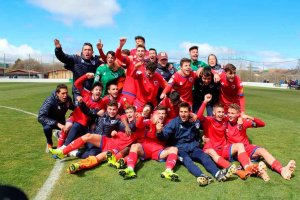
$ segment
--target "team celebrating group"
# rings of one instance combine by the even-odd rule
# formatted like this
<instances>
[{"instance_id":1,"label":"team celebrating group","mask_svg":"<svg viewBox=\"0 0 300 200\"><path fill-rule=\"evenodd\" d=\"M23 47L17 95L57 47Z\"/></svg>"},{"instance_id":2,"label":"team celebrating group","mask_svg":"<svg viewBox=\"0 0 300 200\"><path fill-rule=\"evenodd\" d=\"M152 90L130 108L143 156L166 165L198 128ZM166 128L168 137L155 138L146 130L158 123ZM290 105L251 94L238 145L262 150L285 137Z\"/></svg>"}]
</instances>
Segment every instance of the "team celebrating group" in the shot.
<instances>
[{"instance_id":1,"label":"team celebrating group","mask_svg":"<svg viewBox=\"0 0 300 200\"><path fill-rule=\"evenodd\" d=\"M73 72L72 99L68 94L68 87L64 84L59 84L56 89L44 102L39 110L38 121L42 124L47 143L46 151L51 153L52 157L60 159L69 156L75 156L82 159L77 162L70 164L67 170L69 174L73 174L81 170L92 168L102 163L107 162L109 166L119 169L119 174L125 179L137 178L135 168L138 163L147 160L165 161L165 170L161 173L161 177L173 181L179 181L179 175L173 171L176 163L182 163L195 178L199 186L205 186L215 181L226 181L234 174L245 180L251 176L257 176L266 181L270 180L267 170L267 166L279 173L285 180L290 180L296 167L296 162L291 159L285 167L264 148L250 143L246 132L247 128L264 127L265 123L260 119L247 115L245 111L245 100L242 82L236 74L236 67L232 64L228 64L222 67L218 64L217 57L213 54L209 54L207 63L198 60L198 46L192 46L189 50L190 58L181 58L179 68L173 63L168 62L168 56L166 52L157 53L153 47L146 51L144 36L135 36L136 47L132 50L122 49L126 42L126 38L120 38L119 45L116 51L103 52L103 44L100 40L96 45L100 56L94 56L93 45L85 42L80 55L69 55L63 52L59 39L54 40L56 58L63 63L65 68ZM57 148L53 147L52 133L58 138ZM205 174L194 162L200 163L210 175ZM67 110L72 110L70 116L66 119ZM236 162L241 163L237 168Z\"/></svg>"}]
</instances>

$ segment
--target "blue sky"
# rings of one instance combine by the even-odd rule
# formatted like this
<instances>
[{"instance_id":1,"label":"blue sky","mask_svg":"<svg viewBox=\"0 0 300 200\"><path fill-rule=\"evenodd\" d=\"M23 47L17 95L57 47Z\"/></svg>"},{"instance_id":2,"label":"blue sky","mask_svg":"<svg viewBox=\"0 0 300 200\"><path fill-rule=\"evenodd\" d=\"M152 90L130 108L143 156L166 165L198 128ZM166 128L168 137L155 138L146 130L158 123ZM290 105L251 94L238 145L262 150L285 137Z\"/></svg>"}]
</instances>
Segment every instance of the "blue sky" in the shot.
<instances>
[{"instance_id":1,"label":"blue sky","mask_svg":"<svg viewBox=\"0 0 300 200\"><path fill-rule=\"evenodd\" d=\"M71 54L79 52L84 41L96 44L98 39L102 39L105 51L116 49L120 37L124 36L128 39L125 48L130 49L134 47L134 36L143 35L146 39L146 48L154 47L159 51L166 51L170 58L179 59L188 55L188 48L193 45L198 45L200 56L205 57L212 52L221 59L232 58L240 58L263 62L281 62L289 60L295 60L300 58L300 1L294 0L288 1L278 0L274 1L268 0L257 1L243 0L175 0L85 0L13 0L9 1L2 1L0 5L0 24L1 28L0 37L0 61L4 53L9 61L9 57L25 57L30 53L33 57L41 55L47 63L47 55L53 54L54 50L53 39L58 38L61 42L65 52Z\"/></svg>"}]
</instances>

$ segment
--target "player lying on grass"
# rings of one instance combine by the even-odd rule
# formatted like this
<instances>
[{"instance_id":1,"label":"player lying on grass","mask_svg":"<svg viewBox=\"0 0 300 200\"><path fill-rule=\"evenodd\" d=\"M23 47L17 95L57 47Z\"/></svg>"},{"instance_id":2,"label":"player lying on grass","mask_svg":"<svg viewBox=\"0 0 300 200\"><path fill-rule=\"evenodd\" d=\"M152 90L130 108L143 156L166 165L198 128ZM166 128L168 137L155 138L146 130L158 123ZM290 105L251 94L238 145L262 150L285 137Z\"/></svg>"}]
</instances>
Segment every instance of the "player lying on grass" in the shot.
<instances>
[{"instance_id":1,"label":"player lying on grass","mask_svg":"<svg viewBox=\"0 0 300 200\"><path fill-rule=\"evenodd\" d=\"M94 134L88 133L82 136L75 140L63 149L50 149L51 154L61 159L67 156L71 151L76 150L81 147L86 143L90 143L97 147L101 149L101 153L96 156L91 156L88 158L77 163L71 164L69 168L69 173L74 173L79 170L93 167L106 160L106 151L111 150L109 151L114 151L117 153L136 141L138 137L138 135L134 133L135 128L130 129L134 132L130 135L125 134L125 127L124 127L118 131L113 131L112 138L105 137L98 134ZM135 109L133 106L129 106L125 111L127 119L129 124L135 125L136 121L135 116Z\"/></svg>"},{"instance_id":2,"label":"player lying on grass","mask_svg":"<svg viewBox=\"0 0 300 200\"><path fill-rule=\"evenodd\" d=\"M170 147L166 147L165 143L159 140L155 134L160 133L164 125L168 122L167 117L167 111L166 107L162 106L158 106L156 109L155 115L157 119L151 118L153 119L146 119L145 121L141 115L138 120L136 125L138 128L143 130L144 134L144 138L140 139L139 142L131 145L130 152L127 158L127 168L119 171L119 174L125 178L123 179L136 178L136 174L134 170L138 159L145 160L150 159L159 161L166 159L166 170L161 173L161 177L168 179L172 181L178 181L179 179L178 175L173 172L173 169L176 165L178 149L172 146Z\"/></svg>"},{"instance_id":3,"label":"player lying on grass","mask_svg":"<svg viewBox=\"0 0 300 200\"><path fill-rule=\"evenodd\" d=\"M200 124L199 120L192 122L189 121L191 108L189 104L184 102L179 105L179 116L170 121L163 129L161 133L157 133L157 137L162 140L168 141L169 144L177 147L179 151L179 155L182 159L181 161L191 174L192 173L197 179L197 181L200 186L206 186L214 180L212 178L204 174L200 169L193 161L201 163L207 171L215 177L219 181L224 181L228 178L234 173L236 169L235 165L230 166L227 168L220 170L207 154L202 151L199 147L199 134Z\"/></svg>"},{"instance_id":4,"label":"player lying on grass","mask_svg":"<svg viewBox=\"0 0 300 200\"><path fill-rule=\"evenodd\" d=\"M241 110L239 105L235 104L230 104L228 110L228 116L229 122L227 135L226 133L228 143L232 144L233 143L243 143L245 147L247 153L252 160L258 160L262 157L265 161L271 168L273 170L280 174L284 179L289 180L291 179L292 175L295 170L296 166L296 162L291 159L285 167L264 148L251 144L250 143L246 131L247 128L251 128L262 127L266 124L261 120L257 118L252 117L248 115L244 115L242 119L240 116ZM266 181L271 180L266 172L262 178ZM266 168L264 162L260 162L261 166Z\"/></svg>"},{"instance_id":5,"label":"player lying on grass","mask_svg":"<svg viewBox=\"0 0 300 200\"><path fill-rule=\"evenodd\" d=\"M198 119L202 122L205 137L208 138L204 145L203 149L205 153L209 154L217 164L217 165L222 167L226 167L230 166L230 162L233 156L236 156L238 161L239 161L245 170L246 171L237 170L237 174L243 179L245 179L252 174L257 174L261 175L266 173L264 169L265 168L259 169L257 164L253 164L245 150L244 144L236 142L228 144L226 139L226 135L228 124L228 120L224 114L224 108L223 104L215 104L213 107L213 116L207 116L209 117L202 116L208 102L212 99L212 94L206 94L203 102L197 114Z\"/></svg>"}]
</instances>

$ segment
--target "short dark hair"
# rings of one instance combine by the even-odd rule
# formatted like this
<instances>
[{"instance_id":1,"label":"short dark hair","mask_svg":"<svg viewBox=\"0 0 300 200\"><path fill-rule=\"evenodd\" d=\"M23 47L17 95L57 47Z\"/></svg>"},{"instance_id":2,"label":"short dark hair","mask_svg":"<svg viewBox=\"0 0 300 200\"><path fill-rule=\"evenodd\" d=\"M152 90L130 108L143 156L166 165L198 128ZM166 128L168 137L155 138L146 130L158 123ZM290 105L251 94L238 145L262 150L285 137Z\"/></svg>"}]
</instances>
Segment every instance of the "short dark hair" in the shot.
<instances>
[{"instance_id":1,"label":"short dark hair","mask_svg":"<svg viewBox=\"0 0 300 200\"><path fill-rule=\"evenodd\" d=\"M167 111L167 107L163 106L164 105L161 105L157 106L155 110L163 110Z\"/></svg>"},{"instance_id":2,"label":"short dark hair","mask_svg":"<svg viewBox=\"0 0 300 200\"><path fill-rule=\"evenodd\" d=\"M187 58L182 58L180 61L180 66L182 66L184 62L188 62L191 63L191 59Z\"/></svg>"},{"instance_id":3,"label":"short dark hair","mask_svg":"<svg viewBox=\"0 0 300 200\"><path fill-rule=\"evenodd\" d=\"M136 107L132 105L127 105L125 109L125 110L129 110L130 109L134 111L135 113L136 111Z\"/></svg>"},{"instance_id":4,"label":"short dark hair","mask_svg":"<svg viewBox=\"0 0 300 200\"><path fill-rule=\"evenodd\" d=\"M170 93L169 97L172 104L176 103L176 102L180 101L180 96L179 92L175 91L174 91Z\"/></svg>"},{"instance_id":5,"label":"short dark hair","mask_svg":"<svg viewBox=\"0 0 300 200\"><path fill-rule=\"evenodd\" d=\"M189 52L195 49L199 50L198 49L198 46L193 46L189 48Z\"/></svg>"},{"instance_id":6,"label":"short dark hair","mask_svg":"<svg viewBox=\"0 0 300 200\"><path fill-rule=\"evenodd\" d=\"M149 51L155 51L156 55L157 53L157 52L155 48L149 48L148 52Z\"/></svg>"},{"instance_id":7,"label":"short dark hair","mask_svg":"<svg viewBox=\"0 0 300 200\"><path fill-rule=\"evenodd\" d=\"M139 39L143 40L144 44L145 42L145 38L143 36L137 35L139 36L135 36L135 40Z\"/></svg>"},{"instance_id":8,"label":"short dark hair","mask_svg":"<svg viewBox=\"0 0 300 200\"><path fill-rule=\"evenodd\" d=\"M205 67L202 73L202 76L207 76L205 77L210 76L211 76L212 78L213 74L210 67Z\"/></svg>"},{"instance_id":9,"label":"short dark hair","mask_svg":"<svg viewBox=\"0 0 300 200\"><path fill-rule=\"evenodd\" d=\"M106 89L108 90L109 89L111 85L115 85L118 86L117 82L114 80L113 81L109 81L107 84Z\"/></svg>"},{"instance_id":10,"label":"short dark hair","mask_svg":"<svg viewBox=\"0 0 300 200\"><path fill-rule=\"evenodd\" d=\"M146 65L146 70L148 70L152 72L156 72L155 71L157 68L157 63L153 62L148 62Z\"/></svg>"},{"instance_id":11,"label":"short dark hair","mask_svg":"<svg viewBox=\"0 0 300 200\"><path fill-rule=\"evenodd\" d=\"M147 102L144 107L149 106L152 112L154 109L154 107L153 103L149 102Z\"/></svg>"},{"instance_id":12,"label":"short dark hair","mask_svg":"<svg viewBox=\"0 0 300 200\"><path fill-rule=\"evenodd\" d=\"M56 93L59 93L61 89L64 89L68 90L68 89L67 85L63 84L58 84L60 85L57 85L56 89Z\"/></svg>"},{"instance_id":13,"label":"short dark hair","mask_svg":"<svg viewBox=\"0 0 300 200\"><path fill-rule=\"evenodd\" d=\"M109 102L107 106L108 108L108 106L112 107L115 106L113 107L118 107L118 103L114 100L113 100Z\"/></svg>"},{"instance_id":14,"label":"short dark hair","mask_svg":"<svg viewBox=\"0 0 300 200\"><path fill-rule=\"evenodd\" d=\"M140 44L138 45L137 45L136 49L139 48L144 48L142 49L146 50L145 46L141 44Z\"/></svg>"},{"instance_id":15,"label":"short dark hair","mask_svg":"<svg viewBox=\"0 0 300 200\"><path fill-rule=\"evenodd\" d=\"M90 46L93 51L93 47L91 43L86 42L84 43L82 48L85 46Z\"/></svg>"},{"instance_id":16,"label":"short dark hair","mask_svg":"<svg viewBox=\"0 0 300 200\"><path fill-rule=\"evenodd\" d=\"M231 72L235 72L236 70L236 68L233 64L229 63L225 65L224 70L225 72L230 71Z\"/></svg>"},{"instance_id":17,"label":"short dark hair","mask_svg":"<svg viewBox=\"0 0 300 200\"><path fill-rule=\"evenodd\" d=\"M96 81L98 82L95 82L92 86L92 91L96 86L97 88L97 86L102 88L103 91L103 86L102 82Z\"/></svg>"},{"instance_id":18,"label":"short dark hair","mask_svg":"<svg viewBox=\"0 0 300 200\"><path fill-rule=\"evenodd\" d=\"M191 107L190 104L187 103L187 102L183 102L179 104L179 109L183 107L184 108L188 108L189 111L191 111Z\"/></svg>"},{"instance_id":19,"label":"short dark hair","mask_svg":"<svg viewBox=\"0 0 300 200\"><path fill-rule=\"evenodd\" d=\"M108 51L106 54L106 58L109 54L114 57L115 57L115 52L113 51Z\"/></svg>"},{"instance_id":20,"label":"short dark hair","mask_svg":"<svg viewBox=\"0 0 300 200\"><path fill-rule=\"evenodd\" d=\"M130 50L128 49L122 49L121 53L126 54L128 57L130 54Z\"/></svg>"}]
</instances>

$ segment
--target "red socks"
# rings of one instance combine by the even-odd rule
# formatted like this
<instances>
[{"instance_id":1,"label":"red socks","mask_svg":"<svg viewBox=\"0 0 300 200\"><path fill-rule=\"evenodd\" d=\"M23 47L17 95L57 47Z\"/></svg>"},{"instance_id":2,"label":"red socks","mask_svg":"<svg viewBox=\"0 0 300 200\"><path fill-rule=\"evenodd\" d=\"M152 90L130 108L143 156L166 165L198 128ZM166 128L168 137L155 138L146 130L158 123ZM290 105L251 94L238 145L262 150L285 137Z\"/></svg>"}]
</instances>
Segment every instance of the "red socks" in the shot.
<instances>
[{"instance_id":1,"label":"red socks","mask_svg":"<svg viewBox=\"0 0 300 200\"><path fill-rule=\"evenodd\" d=\"M271 168L280 174L281 174L281 170L283 166L281 164L278 160L276 160L272 163Z\"/></svg>"},{"instance_id":2,"label":"red socks","mask_svg":"<svg viewBox=\"0 0 300 200\"><path fill-rule=\"evenodd\" d=\"M171 153L173 154L169 154L166 161L166 167L167 169L171 169L171 170L175 167L178 155L177 157L177 154Z\"/></svg>"},{"instance_id":3,"label":"red socks","mask_svg":"<svg viewBox=\"0 0 300 200\"><path fill-rule=\"evenodd\" d=\"M127 159L127 166L132 168L133 169L134 169L137 162L138 157L137 153L133 152L130 152Z\"/></svg>"},{"instance_id":4,"label":"red socks","mask_svg":"<svg viewBox=\"0 0 300 200\"><path fill-rule=\"evenodd\" d=\"M67 136L67 134L62 130L61 129L60 137L59 137L57 146L58 148L62 146Z\"/></svg>"},{"instance_id":5,"label":"red socks","mask_svg":"<svg viewBox=\"0 0 300 200\"><path fill-rule=\"evenodd\" d=\"M77 149L85 144L85 143L80 136L79 138L78 138L72 142L63 149L63 154L65 155L74 150Z\"/></svg>"},{"instance_id":6,"label":"red socks","mask_svg":"<svg viewBox=\"0 0 300 200\"><path fill-rule=\"evenodd\" d=\"M231 166L229 165L231 165L229 161L225 160L223 157L219 157L216 164L220 167L223 168L227 168Z\"/></svg>"},{"instance_id":7,"label":"red socks","mask_svg":"<svg viewBox=\"0 0 300 200\"><path fill-rule=\"evenodd\" d=\"M250 159L247 153L245 152L238 154L238 160L241 164L243 167L244 167L250 164Z\"/></svg>"}]
</instances>

